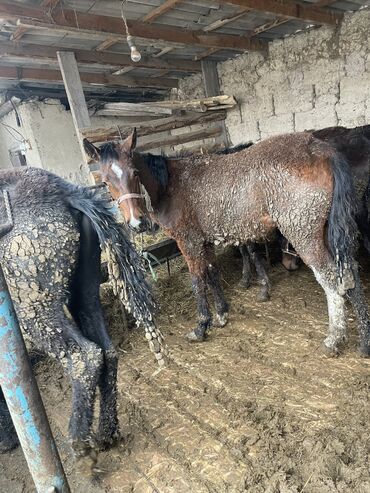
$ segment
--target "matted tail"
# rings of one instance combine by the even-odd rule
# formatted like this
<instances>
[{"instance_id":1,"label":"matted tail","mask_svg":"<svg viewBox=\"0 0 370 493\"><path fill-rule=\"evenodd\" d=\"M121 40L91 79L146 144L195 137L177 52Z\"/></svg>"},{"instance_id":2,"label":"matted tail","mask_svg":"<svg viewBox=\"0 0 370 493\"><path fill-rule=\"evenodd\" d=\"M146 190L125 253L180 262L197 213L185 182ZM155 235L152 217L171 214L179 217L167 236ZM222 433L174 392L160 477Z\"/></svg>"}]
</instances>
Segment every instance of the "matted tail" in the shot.
<instances>
[{"instance_id":1,"label":"matted tail","mask_svg":"<svg viewBox=\"0 0 370 493\"><path fill-rule=\"evenodd\" d=\"M356 215L358 211L358 205L351 172L348 164L342 153L335 153L332 158L332 166L334 179L332 203L328 223L328 240L329 246L337 267L339 286L343 294L349 289L353 289L355 281L352 270L357 245L358 231L356 220Z\"/></svg>"},{"instance_id":2,"label":"matted tail","mask_svg":"<svg viewBox=\"0 0 370 493\"><path fill-rule=\"evenodd\" d=\"M155 327L154 314L157 306L145 277L145 268L141 258L128 237L125 226L117 222L111 210L111 205L109 201L99 197L98 193L83 187L70 187L68 191L67 198L69 205L83 213L89 218L98 237L102 250L106 255L108 263L108 271L114 293L118 296L128 311L132 313L136 320L137 325L143 324L145 331L145 336L149 343L149 347L154 354L160 366L165 366L164 356L165 350L162 332Z\"/></svg>"}]
</instances>

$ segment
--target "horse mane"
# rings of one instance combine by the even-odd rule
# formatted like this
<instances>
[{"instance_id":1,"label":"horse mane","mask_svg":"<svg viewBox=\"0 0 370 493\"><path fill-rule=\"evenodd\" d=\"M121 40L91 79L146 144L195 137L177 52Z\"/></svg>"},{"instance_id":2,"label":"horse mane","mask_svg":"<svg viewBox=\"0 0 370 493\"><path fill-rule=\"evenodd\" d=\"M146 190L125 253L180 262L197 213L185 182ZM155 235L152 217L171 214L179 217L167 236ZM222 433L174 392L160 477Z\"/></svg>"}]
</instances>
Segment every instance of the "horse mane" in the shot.
<instances>
[{"instance_id":1,"label":"horse mane","mask_svg":"<svg viewBox=\"0 0 370 493\"><path fill-rule=\"evenodd\" d=\"M100 147L100 158L103 163L106 163L107 161L114 160L119 160L119 154L116 148L117 147L117 143L113 141L111 141L104 144Z\"/></svg>"},{"instance_id":2,"label":"horse mane","mask_svg":"<svg viewBox=\"0 0 370 493\"><path fill-rule=\"evenodd\" d=\"M161 185L164 188L166 188L168 184L169 176L167 164L167 157L160 155L155 155L148 153L146 154L139 154L144 161L152 175Z\"/></svg>"},{"instance_id":3,"label":"horse mane","mask_svg":"<svg viewBox=\"0 0 370 493\"><path fill-rule=\"evenodd\" d=\"M244 143L231 147L226 148L215 152L215 154L220 155L224 155L233 154L239 152L252 146L253 144L253 142L249 141L251 142Z\"/></svg>"}]
</instances>

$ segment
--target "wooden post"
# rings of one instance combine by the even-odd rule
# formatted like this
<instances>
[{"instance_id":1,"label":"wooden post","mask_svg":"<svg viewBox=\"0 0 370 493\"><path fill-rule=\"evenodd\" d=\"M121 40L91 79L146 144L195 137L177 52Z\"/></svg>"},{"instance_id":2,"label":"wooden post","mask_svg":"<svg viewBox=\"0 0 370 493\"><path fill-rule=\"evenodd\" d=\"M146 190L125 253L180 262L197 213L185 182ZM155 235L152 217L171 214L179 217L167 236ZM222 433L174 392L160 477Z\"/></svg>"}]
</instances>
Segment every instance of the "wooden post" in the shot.
<instances>
[{"instance_id":1,"label":"wooden post","mask_svg":"<svg viewBox=\"0 0 370 493\"><path fill-rule=\"evenodd\" d=\"M89 171L88 163L86 154L84 150L83 141L80 131L83 128L90 127L91 123L86 101L84 96L82 84L75 56L73 52L68 52L58 51L57 54L58 60L64 83L75 128L77 137L78 138L82 154L83 160L81 167L83 174L89 177L92 184L95 182Z\"/></svg>"},{"instance_id":2,"label":"wooden post","mask_svg":"<svg viewBox=\"0 0 370 493\"><path fill-rule=\"evenodd\" d=\"M217 69L217 62L210 60L201 60L201 64L203 77L203 81L206 95L206 97L220 96L220 87ZM221 135L215 139L216 143L222 144L226 147L230 146L229 145L229 141L225 123L223 120L220 125L221 125L222 131Z\"/></svg>"}]
</instances>

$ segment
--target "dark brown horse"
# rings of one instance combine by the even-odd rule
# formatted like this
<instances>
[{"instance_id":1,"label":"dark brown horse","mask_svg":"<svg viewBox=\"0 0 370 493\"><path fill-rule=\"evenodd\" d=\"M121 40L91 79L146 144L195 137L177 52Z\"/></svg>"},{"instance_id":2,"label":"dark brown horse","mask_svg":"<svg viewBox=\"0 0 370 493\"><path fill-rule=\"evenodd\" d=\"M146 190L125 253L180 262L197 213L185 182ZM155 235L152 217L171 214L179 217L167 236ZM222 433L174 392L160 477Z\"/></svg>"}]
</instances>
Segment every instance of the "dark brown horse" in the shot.
<instances>
[{"instance_id":1,"label":"dark brown horse","mask_svg":"<svg viewBox=\"0 0 370 493\"><path fill-rule=\"evenodd\" d=\"M346 293L353 304L359 323L360 349L363 354L369 355L370 337L370 322L356 263L353 258L357 233L357 228L354 218L356 211L353 182L346 160L329 144L316 139L309 133L284 135L268 139L238 153L227 155L197 155L176 159L135 153L136 135L135 131L122 142L105 144L100 150L85 140L85 148L89 155L100 161L103 181L109 183L112 196L118 200L127 223L137 231L145 230L151 220L157 222L167 235L175 239L187 262L198 304L199 318L198 326L186 336L190 341L203 341L211 324L211 315L206 295L207 283L212 290L215 298L217 324L224 325L227 320L228 307L223 294L214 253L214 242L234 244L265 240L277 228L290 241L305 263L310 266L326 294L329 312L329 332L324 346L335 353L346 336L344 297Z\"/></svg>"}]
</instances>

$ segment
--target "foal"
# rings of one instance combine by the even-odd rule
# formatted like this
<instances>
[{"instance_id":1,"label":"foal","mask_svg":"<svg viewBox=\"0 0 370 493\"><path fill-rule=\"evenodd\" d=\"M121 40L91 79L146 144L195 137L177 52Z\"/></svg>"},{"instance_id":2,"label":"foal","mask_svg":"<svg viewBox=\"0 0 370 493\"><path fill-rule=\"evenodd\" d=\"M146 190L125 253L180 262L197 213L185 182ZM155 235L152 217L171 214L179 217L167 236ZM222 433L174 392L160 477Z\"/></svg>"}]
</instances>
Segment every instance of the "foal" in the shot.
<instances>
[{"instance_id":1,"label":"foal","mask_svg":"<svg viewBox=\"0 0 370 493\"><path fill-rule=\"evenodd\" d=\"M348 294L354 306L359 321L360 351L368 356L370 340L370 323L356 264L353 257L357 233L354 217L356 210L352 180L346 161L332 146L316 139L309 133L285 135L271 138L236 154L222 155L199 155L176 159L135 153L136 135L135 130L124 142L107 144L100 149L85 141L85 150L101 163L102 179L109 184L112 195L118 200L127 223L138 232L146 230L151 219L159 224L167 235L175 239L188 264L194 291L198 304L199 319L197 327L186 336L190 341L203 341L211 324L211 317L206 294L207 283L211 288L215 299L217 324L226 324L228 307L224 297L215 260L213 243L218 242L233 244L265 240L277 227L293 245L305 263L310 266L327 296L329 316L329 332L324 344L328 350L335 352L346 336L344 305L344 295Z\"/></svg>"}]
</instances>

